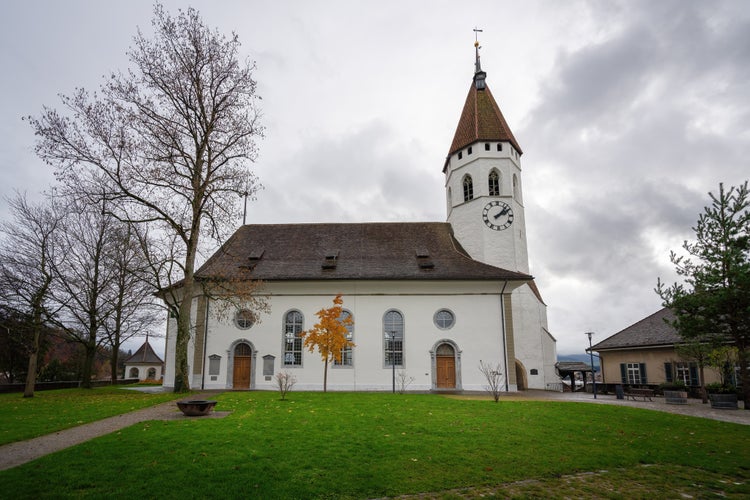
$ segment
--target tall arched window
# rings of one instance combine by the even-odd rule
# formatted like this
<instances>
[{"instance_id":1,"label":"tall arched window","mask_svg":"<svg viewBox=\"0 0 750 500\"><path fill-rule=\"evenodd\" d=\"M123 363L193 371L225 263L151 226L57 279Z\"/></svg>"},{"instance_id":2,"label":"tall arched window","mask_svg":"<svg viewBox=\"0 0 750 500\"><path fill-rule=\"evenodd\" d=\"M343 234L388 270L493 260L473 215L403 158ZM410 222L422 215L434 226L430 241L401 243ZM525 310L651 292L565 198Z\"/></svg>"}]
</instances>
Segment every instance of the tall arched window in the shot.
<instances>
[{"instance_id":1,"label":"tall arched window","mask_svg":"<svg viewBox=\"0 0 750 500\"><path fill-rule=\"evenodd\" d=\"M470 175L465 175L463 179L463 188L464 200L465 202L469 201L473 199L473 184L472 179Z\"/></svg>"},{"instance_id":2,"label":"tall arched window","mask_svg":"<svg viewBox=\"0 0 750 500\"><path fill-rule=\"evenodd\" d=\"M520 188L518 178L516 174L514 174L513 177L513 194L515 199L519 202L521 202L520 192Z\"/></svg>"},{"instance_id":3,"label":"tall arched window","mask_svg":"<svg viewBox=\"0 0 750 500\"><path fill-rule=\"evenodd\" d=\"M341 350L341 361L335 360L334 358L334 366L352 366L353 364L352 347L348 347ZM355 325L351 324L346 325L347 333L347 340L352 341L353 339L353 329ZM352 316L349 311L343 310L341 316L341 322L347 318Z\"/></svg>"},{"instance_id":4,"label":"tall arched window","mask_svg":"<svg viewBox=\"0 0 750 500\"><path fill-rule=\"evenodd\" d=\"M303 329L303 315L298 311L290 311L285 314L284 329L284 351L283 362L284 366L300 366L302 363L302 351L303 339L299 336Z\"/></svg>"},{"instance_id":5,"label":"tall arched window","mask_svg":"<svg viewBox=\"0 0 750 500\"><path fill-rule=\"evenodd\" d=\"M385 366L398 366L403 367L404 363L403 341L404 337L404 324L403 315L397 311L391 310L384 315L383 322L384 348L384 352Z\"/></svg>"},{"instance_id":6,"label":"tall arched window","mask_svg":"<svg viewBox=\"0 0 750 500\"><path fill-rule=\"evenodd\" d=\"M489 196L500 196L500 183L498 171L494 169L490 173L488 179Z\"/></svg>"}]
</instances>

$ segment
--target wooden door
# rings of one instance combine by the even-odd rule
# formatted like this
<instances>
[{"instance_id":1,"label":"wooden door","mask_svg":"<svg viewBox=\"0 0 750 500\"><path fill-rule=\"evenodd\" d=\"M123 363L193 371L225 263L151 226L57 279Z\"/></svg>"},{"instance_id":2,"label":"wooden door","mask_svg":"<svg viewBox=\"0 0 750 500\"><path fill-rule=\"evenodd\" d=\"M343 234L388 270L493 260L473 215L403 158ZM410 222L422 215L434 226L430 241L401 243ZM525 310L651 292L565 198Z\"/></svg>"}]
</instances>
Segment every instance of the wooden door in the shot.
<instances>
[{"instance_id":1,"label":"wooden door","mask_svg":"<svg viewBox=\"0 0 750 500\"><path fill-rule=\"evenodd\" d=\"M233 389L250 389L251 369L251 363L252 359L250 346L246 344L239 344L235 349L233 376Z\"/></svg>"},{"instance_id":2,"label":"wooden door","mask_svg":"<svg viewBox=\"0 0 750 500\"><path fill-rule=\"evenodd\" d=\"M456 376L455 357L453 348L449 344L444 344L439 346L436 355L436 379L437 388L456 388Z\"/></svg>"}]
</instances>

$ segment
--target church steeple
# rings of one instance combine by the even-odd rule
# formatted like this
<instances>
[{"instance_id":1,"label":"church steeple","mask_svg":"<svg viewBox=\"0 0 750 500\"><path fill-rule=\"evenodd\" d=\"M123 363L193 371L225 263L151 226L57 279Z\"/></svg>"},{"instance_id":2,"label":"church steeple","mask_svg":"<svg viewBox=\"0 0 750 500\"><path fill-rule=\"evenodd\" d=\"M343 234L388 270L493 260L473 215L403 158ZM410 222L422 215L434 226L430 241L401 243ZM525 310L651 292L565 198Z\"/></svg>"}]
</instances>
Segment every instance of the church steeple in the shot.
<instances>
[{"instance_id":1,"label":"church steeple","mask_svg":"<svg viewBox=\"0 0 750 500\"><path fill-rule=\"evenodd\" d=\"M446 177L446 195L447 217L457 239L473 259L505 269L528 273L528 261L525 234L525 219L521 180L521 149L505 119L486 82L486 74L482 69L479 51L481 47L477 39L475 43L475 65L473 78L443 170Z\"/></svg>"},{"instance_id":2,"label":"church steeple","mask_svg":"<svg viewBox=\"0 0 750 500\"><path fill-rule=\"evenodd\" d=\"M480 141L509 142L520 155L522 151L505 119L486 82L486 73L481 68L479 51L481 47L476 40L475 45L475 72L448 155L449 157L463 148Z\"/></svg>"}]
</instances>

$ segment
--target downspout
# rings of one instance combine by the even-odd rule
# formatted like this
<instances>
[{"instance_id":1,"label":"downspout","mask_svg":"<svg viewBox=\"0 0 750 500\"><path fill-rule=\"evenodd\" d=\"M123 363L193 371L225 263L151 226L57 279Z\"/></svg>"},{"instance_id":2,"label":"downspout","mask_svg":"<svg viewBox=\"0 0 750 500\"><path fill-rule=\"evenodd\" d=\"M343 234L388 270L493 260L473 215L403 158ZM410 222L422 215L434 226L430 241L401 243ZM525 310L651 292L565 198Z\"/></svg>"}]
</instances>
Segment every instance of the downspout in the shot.
<instances>
[{"instance_id":1,"label":"downspout","mask_svg":"<svg viewBox=\"0 0 750 500\"><path fill-rule=\"evenodd\" d=\"M502 337L503 357L505 364L506 368L505 385L505 391L509 393L509 385L508 381L509 377L508 373L508 361L507 356L506 335L505 316L504 307L504 293L507 286L508 281L506 280L501 291L500 298L501 325Z\"/></svg>"},{"instance_id":2,"label":"downspout","mask_svg":"<svg viewBox=\"0 0 750 500\"><path fill-rule=\"evenodd\" d=\"M210 298L206 296L206 304L204 322L204 333L203 344L202 367L201 372L202 376L201 385L201 390L205 390L205 369L206 361L207 347L208 322Z\"/></svg>"}]
</instances>

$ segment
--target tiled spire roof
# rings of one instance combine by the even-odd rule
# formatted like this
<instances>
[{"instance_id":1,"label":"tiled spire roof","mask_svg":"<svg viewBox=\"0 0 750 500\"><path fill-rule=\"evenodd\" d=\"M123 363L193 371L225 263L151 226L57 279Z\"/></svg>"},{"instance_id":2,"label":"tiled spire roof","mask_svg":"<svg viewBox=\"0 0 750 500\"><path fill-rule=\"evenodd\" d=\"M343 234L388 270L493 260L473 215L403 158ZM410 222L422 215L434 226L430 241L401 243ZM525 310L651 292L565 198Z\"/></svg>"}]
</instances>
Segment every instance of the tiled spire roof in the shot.
<instances>
[{"instance_id":1,"label":"tiled spire roof","mask_svg":"<svg viewBox=\"0 0 750 500\"><path fill-rule=\"evenodd\" d=\"M147 338L143 345L131 356L124 362L127 364L162 364L163 362L161 358L154 351Z\"/></svg>"},{"instance_id":2,"label":"tiled spire roof","mask_svg":"<svg viewBox=\"0 0 750 500\"><path fill-rule=\"evenodd\" d=\"M469 91L448 156L450 156L465 147L479 141L491 141L510 142L517 151L522 154L521 149L486 83L486 72L481 69L479 50L481 48L477 39L475 43L475 73ZM477 33L483 30L474 29Z\"/></svg>"}]
</instances>

